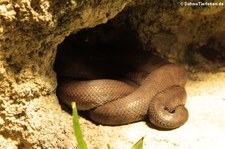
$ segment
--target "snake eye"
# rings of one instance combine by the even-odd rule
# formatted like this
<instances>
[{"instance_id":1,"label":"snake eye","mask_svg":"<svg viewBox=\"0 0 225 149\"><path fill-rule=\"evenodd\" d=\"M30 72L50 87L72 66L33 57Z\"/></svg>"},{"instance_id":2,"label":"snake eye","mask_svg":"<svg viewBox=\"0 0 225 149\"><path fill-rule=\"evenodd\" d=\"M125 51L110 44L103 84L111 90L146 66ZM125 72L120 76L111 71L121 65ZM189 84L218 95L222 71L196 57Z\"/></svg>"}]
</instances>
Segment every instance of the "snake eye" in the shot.
<instances>
[{"instance_id":1,"label":"snake eye","mask_svg":"<svg viewBox=\"0 0 225 149\"><path fill-rule=\"evenodd\" d=\"M164 107L164 110L169 112L170 113L175 113L175 109L171 109L167 107Z\"/></svg>"}]
</instances>

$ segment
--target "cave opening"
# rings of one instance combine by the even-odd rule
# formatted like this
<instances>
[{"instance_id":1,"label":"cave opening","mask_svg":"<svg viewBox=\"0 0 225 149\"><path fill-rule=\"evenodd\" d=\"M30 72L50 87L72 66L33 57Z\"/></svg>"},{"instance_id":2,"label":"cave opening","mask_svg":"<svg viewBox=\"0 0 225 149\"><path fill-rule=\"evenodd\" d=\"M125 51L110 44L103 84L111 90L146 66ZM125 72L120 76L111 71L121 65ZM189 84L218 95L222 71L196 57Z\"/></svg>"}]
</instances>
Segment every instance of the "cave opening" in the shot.
<instances>
[{"instance_id":1,"label":"cave opening","mask_svg":"<svg viewBox=\"0 0 225 149\"><path fill-rule=\"evenodd\" d=\"M99 25L93 28L84 29L65 38L65 40L58 46L56 59L55 62L54 67L58 77L58 81L62 80L63 73L66 73L67 77L71 78L82 79L87 79L85 80L93 79L93 74L97 75L97 79L103 79L103 77L109 79L116 75L120 77L121 74L127 73L128 69L123 69L134 65L138 65L144 62L148 54L157 53L157 48L156 51L153 47L152 51L144 51L143 46L140 40L137 32L129 27L129 23L121 25L115 25L115 21L109 21L108 23ZM188 67L187 69L194 68L195 72L202 71L208 71L206 72L214 71L223 70L225 63L225 58L224 31L223 33L217 34L210 37L206 43L201 46L190 45L186 53L186 63ZM202 63L199 57L201 57L205 60ZM111 75L106 75L104 71ZM84 70L87 68L89 69L88 71ZM189 78L192 79L192 76ZM96 79L96 75L94 78Z\"/></svg>"},{"instance_id":2,"label":"cave opening","mask_svg":"<svg viewBox=\"0 0 225 149\"><path fill-rule=\"evenodd\" d=\"M58 46L56 58L54 68L57 74L57 78L58 82L64 81L65 77L71 79L80 79L84 80L99 79L109 79L120 78L127 74L133 65L138 65L144 61L142 60L147 58L146 51L142 51L142 46L139 40L136 32L129 28L124 26L119 28L112 25L110 20L108 24L99 25L94 28L88 29L84 29L80 31L65 38L65 40ZM66 104L67 106L60 100L60 102L64 109L69 112L67 107L71 105Z\"/></svg>"}]
</instances>

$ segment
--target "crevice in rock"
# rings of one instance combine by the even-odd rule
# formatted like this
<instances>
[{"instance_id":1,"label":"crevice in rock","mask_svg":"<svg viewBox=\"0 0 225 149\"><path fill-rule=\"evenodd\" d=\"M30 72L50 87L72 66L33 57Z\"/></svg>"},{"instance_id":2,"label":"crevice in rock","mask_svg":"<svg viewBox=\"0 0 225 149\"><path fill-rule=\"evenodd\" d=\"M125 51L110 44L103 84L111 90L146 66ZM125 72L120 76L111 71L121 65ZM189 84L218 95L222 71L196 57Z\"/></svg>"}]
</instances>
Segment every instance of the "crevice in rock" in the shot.
<instances>
[{"instance_id":1,"label":"crevice in rock","mask_svg":"<svg viewBox=\"0 0 225 149\"><path fill-rule=\"evenodd\" d=\"M220 71L224 71L225 63L225 46L224 42L225 32L222 32L215 35L210 36L206 42L200 46L199 43L193 44L195 43L193 43L188 46L188 50L186 52L186 61L189 66L190 67L196 71L215 72Z\"/></svg>"},{"instance_id":2,"label":"crevice in rock","mask_svg":"<svg viewBox=\"0 0 225 149\"><path fill-rule=\"evenodd\" d=\"M80 76L79 74L82 70L82 65L89 63L93 64L93 69L100 66L99 73L106 71L107 73L110 72L108 78L115 75L115 76L120 75L127 72L126 68L127 66L139 63L138 61L141 61L141 54L142 48L136 32L125 25L119 28L119 27L113 25L112 21L109 21L107 24L99 25L94 28L88 29L84 29L76 33L71 35L64 40L58 47L57 54L54 66L58 76L58 81L60 81L63 75L60 70L70 69L65 64L72 63L78 63L74 69L77 74L73 77L77 78L82 77L90 77L88 76ZM116 68L122 71L118 75L118 70L115 70Z\"/></svg>"}]
</instances>

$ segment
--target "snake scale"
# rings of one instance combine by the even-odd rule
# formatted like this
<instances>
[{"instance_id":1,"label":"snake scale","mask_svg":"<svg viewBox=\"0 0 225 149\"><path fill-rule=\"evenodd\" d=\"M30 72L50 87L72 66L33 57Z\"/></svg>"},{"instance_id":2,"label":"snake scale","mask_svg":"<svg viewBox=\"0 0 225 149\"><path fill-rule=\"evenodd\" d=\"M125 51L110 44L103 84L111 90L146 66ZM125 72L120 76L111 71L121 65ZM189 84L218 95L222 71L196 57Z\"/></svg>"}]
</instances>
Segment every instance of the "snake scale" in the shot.
<instances>
[{"instance_id":1,"label":"snake scale","mask_svg":"<svg viewBox=\"0 0 225 149\"><path fill-rule=\"evenodd\" d=\"M173 129L181 126L188 120L188 112L185 107L186 97L186 92L184 88L187 78L184 68L175 64L169 62L146 52L137 52L137 50L127 52L125 49L120 55L119 53L124 50L116 50L112 52L105 50L101 50L96 53L83 50L83 52L72 52L68 54L63 54L63 52L58 55L62 56L56 61L55 69L59 77L58 82L57 95L60 100L69 106L73 100L76 102L78 110L87 111L90 118L97 123L108 125L121 125L139 121L147 118L157 127L165 129ZM127 55L129 52L131 56Z\"/></svg>"}]
</instances>

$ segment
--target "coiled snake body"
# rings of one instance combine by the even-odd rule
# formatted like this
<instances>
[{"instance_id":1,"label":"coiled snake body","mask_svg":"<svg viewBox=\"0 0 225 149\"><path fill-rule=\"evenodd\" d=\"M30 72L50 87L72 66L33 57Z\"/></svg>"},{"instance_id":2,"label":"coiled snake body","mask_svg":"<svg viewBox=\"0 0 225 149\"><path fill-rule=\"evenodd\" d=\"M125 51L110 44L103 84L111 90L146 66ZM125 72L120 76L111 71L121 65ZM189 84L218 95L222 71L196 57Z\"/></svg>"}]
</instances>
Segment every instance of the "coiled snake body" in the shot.
<instances>
[{"instance_id":1,"label":"coiled snake body","mask_svg":"<svg viewBox=\"0 0 225 149\"><path fill-rule=\"evenodd\" d=\"M187 80L184 68L168 62L156 56L148 55L144 62L132 65L124 64L120 61L113 61L117 64L110 63L105 63L102 61L96 62L97 57L87 58L81 57L80 60L83 62L69 61L66 62L62 61L58 63L56 70L59 76L63 76L59 81L57 92L58 98L68 105L70 105L72 101L75 101L79 110L88 110L89 115L92 120L98 123L108 125L117 125L126 124L142 120L147 117L155 126L166 129L171 129L179 127L187 121L188 117L188 110L184 107L186 100L186 93L184 87ZM75 59L79 61L79 58L74 58ZM116 73L115 69L119 70Z\"/></svg>"}]
</instances>

